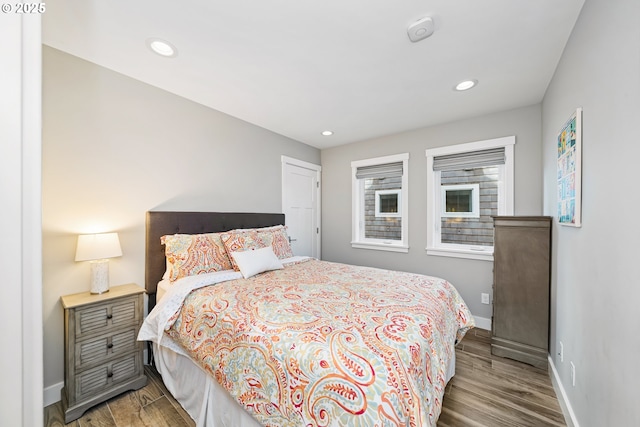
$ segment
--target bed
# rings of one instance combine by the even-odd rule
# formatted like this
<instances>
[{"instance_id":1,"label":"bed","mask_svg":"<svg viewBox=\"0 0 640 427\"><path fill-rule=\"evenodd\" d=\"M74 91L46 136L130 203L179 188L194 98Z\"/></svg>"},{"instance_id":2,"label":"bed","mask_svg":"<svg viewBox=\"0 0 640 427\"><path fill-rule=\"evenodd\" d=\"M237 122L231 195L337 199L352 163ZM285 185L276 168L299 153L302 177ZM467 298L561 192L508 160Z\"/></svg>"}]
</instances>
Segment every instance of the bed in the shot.
<instances>
[{"instance_id":1,"label":"bed","mask_svg":"<svg viewBox=\"0 0 640 427\"><path fill-rule=\"evenodd\" d=\"M283 214L264 213L147 212L145 285L149 296L149 312L138 338L152 343L154 362L167 387L200 427L277 426L435 426L440 412L445 387L455 370L455 345L473 325L473 318L455 288L445 280L422 275L335 263L294 256L288 247ZM199 257L179 257L188 245L200 248ZM203 271L201 255L206 252L212 260ZM229 256L230 266L222 257Z\"/></svg>"}]
</instances>

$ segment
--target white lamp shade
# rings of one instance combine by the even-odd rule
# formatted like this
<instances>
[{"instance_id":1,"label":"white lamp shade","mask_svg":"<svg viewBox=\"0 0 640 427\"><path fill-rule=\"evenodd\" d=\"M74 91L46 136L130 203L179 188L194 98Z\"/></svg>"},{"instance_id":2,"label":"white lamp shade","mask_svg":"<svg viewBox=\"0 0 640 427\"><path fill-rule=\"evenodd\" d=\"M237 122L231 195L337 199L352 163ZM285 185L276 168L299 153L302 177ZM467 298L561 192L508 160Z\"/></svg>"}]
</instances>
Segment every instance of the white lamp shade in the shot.
<instances>
[{"instance_id":1,"label":"white lamp shade","mask_svg":"<svg viewBox=\"0 0 640 427\"><path fill-rule=\"evenodd\" d=\"M91 286L90 290L92 294L100 294L109 291L109 275L108 258L123 256L122 253L117 233L101 233L103 234L79 235L78 237L75 261L91 261Z\"/></svg>"},{"instance_id":2,"label":"white lamp shade","mask_svg":"<svg viewBox=\"0 0 640 427\"><path fill-rule=\"evenodd\" d=\"M119 240L117 233L100 233L102 234L80 235L78 237L75 261L83 261L103 259L122 256L122 253Z\"/></svg>"}]
</instances>

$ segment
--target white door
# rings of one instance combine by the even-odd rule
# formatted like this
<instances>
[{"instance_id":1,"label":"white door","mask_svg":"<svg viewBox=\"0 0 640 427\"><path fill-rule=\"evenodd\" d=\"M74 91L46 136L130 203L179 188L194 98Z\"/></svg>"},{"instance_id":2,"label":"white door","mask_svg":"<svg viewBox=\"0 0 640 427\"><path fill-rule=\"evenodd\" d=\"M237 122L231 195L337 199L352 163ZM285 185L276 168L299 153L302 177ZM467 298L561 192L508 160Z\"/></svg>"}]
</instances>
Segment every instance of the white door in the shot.
<instances>
[{"instance_id":1,"label":"white door","mask_svg":"<svg viewBox=\"0 0 640 427\"><path fill-rule=\"evenodd\" d=\"M284 156L282 156L282 207L292 248L294 255L305 255L320 258L320 185L321 167L317 165Z\"/></svg>"}]
</instances>

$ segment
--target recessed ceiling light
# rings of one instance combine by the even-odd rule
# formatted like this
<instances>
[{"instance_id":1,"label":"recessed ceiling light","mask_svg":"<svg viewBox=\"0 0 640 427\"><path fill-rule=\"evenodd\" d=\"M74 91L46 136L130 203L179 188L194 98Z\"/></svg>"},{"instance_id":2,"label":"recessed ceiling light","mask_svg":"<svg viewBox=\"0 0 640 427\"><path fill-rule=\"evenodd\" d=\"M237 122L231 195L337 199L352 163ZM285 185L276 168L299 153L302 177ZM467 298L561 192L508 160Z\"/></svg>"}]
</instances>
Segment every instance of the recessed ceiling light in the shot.
<instances>
[{"instance_id":1,"label":"recessed ceiling light","mask_svg":"<svg viewBox=\"0 0 640 427\"><path fill-rule=\"evenodd\" d=\"M177 56L177 48L170 43L164 40L156 38L151 38L146 41L147 46L154 52L159 55L166 57L173 57Z\"/></svg>"},{"instance_id":2,"label":"recessed ceiling light","mask_svg":"<svg viewBox=\"0 0 640 427\"><path fill-rule=\"evenodd\" d=\"M333 135L333 131L327 130L326 130L322 132L322 135L325 136L329 136Z\"/></svg>"},{"instance_id":3,"label":"recessed ceiling light","mask_svg":"<svg viewBox=\"0 0 640 427\"><path fill-rule=\"evenodd\" d=\"M454 88L454 90L459 91L464 91L472 88L477 85L478 81L476 80L466 80L457 84Z\"/></svg>"}]
</instances>

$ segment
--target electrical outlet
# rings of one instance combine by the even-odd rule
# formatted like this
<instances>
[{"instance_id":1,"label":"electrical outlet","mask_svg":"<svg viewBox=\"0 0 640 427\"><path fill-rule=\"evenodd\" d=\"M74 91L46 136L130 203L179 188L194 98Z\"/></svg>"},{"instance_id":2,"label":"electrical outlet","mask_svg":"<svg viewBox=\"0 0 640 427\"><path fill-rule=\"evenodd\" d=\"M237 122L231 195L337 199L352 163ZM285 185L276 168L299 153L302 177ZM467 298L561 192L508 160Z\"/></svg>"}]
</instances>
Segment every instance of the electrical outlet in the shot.
<instances>
[{"instance_id":1,"label":"electrical outlet","mask_svg":"<svg viewBox=\"0 0 640 427\"><path fill-rule=\"evenodd\" d=\"M573 362L570 362L571 372L571 378L572 386L575 387L576 381L576 377L575 366Z\"/></svg>"},{"instance_id":2,"label":"electrical outlet","mask_svg":"<svg viewBox=\"0 0 640 427\"><path fill-rule=\"evenodd\" d=\"M490 304L489 294L487 293L481 293L481 303L484 304Z\"/></svg>"},{"instance_id":3,"label":"electrical outlet","mask_svg":"<svg viewBox=\"0 0 640 427\"><path fill-rule=\"evenodd\" d=\"M559 343L559 347L558 354L560 358L560 362L563 362L563 344L561 340Z\"/></svg>"}]
</instances>

